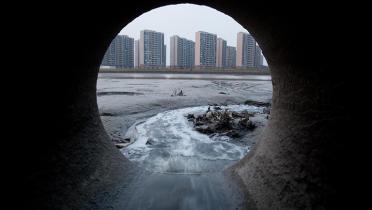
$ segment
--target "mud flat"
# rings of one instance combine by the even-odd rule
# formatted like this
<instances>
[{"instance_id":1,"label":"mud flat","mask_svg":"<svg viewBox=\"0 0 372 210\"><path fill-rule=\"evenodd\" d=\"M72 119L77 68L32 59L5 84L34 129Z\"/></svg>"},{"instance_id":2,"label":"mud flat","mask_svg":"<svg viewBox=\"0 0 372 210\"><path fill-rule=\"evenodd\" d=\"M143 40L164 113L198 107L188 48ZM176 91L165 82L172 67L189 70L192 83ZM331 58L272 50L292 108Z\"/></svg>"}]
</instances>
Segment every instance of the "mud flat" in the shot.
<instances>
[{"instance_id":1,"label":"mud flat","mask_svg":"<svg viewBox=\"0 0 372 210\"><path fill-rule=\"evenodd\" d=\"M271 102L272 88L271 81L263 80L226 80L204 79L200 80L180 79L150 79L116 78L110 77L99 77L97 84L97 100L103 124L107 132L116 144L121 144L120 149L125 156L144 170L128 188L123 189L123 194L118 195L120 202L112 205L114 208L125 209L244 209L246 199L238 186L225 176L223 170L243 157L255 143L258 136L265 125L267 114L263 109ZM206 135L195 130L192 122L187 119L188 114L202 114L206 112L209 106L216 106L236 112L247 110L255 114L248 119L257 126L241 138L232 139L227 135ZM182 94L174 94L182 91Z\"/></svg>"},{"instance_id":2,"label":"mud flat","mask_svg":"<svg viewBox=\"0 0 372 210\"><path fill-rule=\"evenodd\" d=\"M271 102L272 90L272 85L270 80L236 80L208 80L200 79L196 80L184 79L149 79L121 78L119 73L115 79L115 74L110 75L102 74L97 81L97 101L103 124L109 135L114 139L123 139L125 134L129 127L139 120L148 118L164 111L189 107L213 105L228 105L243 104L248 100L266 103ZM171 97L172 93L177 89L182 91L187 96L181 96Z\"/></svg>"}]
</instances>

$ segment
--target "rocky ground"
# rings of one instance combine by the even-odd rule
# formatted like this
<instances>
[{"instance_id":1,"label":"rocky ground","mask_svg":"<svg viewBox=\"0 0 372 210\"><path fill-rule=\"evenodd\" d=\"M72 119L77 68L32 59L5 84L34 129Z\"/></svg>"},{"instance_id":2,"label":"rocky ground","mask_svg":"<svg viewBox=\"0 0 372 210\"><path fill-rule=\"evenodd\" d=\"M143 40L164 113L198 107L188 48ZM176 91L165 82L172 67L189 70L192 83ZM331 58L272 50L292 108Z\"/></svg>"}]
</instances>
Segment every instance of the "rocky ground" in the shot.
<instances>
[{"instance_id":1,"label":"rocky ground","mask_svg":"<svg viewBox=\"0 0 372 210\"><path fill-rule=\"evenodd\" d=\"M253 130L256 126L249 118L255 115L246 111L240 112L230 111L227 109L223 110L218 106L209 106L207 111L203 114L195 116L194 114L189 114L187 117L188 120L193 122L195 130L208 135L212 136L218 134L222 134L233 138L237 138L243 136L248 130Z\"/></svg>"}]
</instances>

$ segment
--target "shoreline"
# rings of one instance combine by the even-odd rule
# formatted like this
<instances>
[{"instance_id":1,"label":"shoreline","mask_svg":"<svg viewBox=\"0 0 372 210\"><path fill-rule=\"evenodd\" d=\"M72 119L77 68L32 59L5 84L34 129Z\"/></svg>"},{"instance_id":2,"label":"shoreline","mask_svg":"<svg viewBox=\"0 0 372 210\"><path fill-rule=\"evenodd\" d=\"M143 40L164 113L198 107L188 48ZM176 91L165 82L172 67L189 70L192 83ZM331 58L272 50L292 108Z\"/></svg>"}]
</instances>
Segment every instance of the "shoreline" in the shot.
<instances>
[{"instance_id":1,"label":"shoreline","mask_svg":"<svg viewBox=\"0 0 372 210\"><path fill-rule=\"evenodd\" d=\"M195 69L191 70L177 69L158 69L160 70L152 69L147 69L149 70L143 69L99 69L99 73L131 73L141 73L145 74L149 73L170 74L214 74L235 75L265 75L270 76L271 74L269 70L248 70L230 69L226 69L222 70L218 69Z\"/></svg>"},{"instance_id":2,"label":"shoreline","mask_svg":"<svg viewBox=\"0 0 372 210\"><path fill-rule=\"evenodd\" d=\"M113 72L115 73L107 72L102 73L101 71L98 75L98 78L103 79L150 79L179 80L233 80L237 81L241 80L248 81L271 81L271 75L261 74L252 74L248 73L242 74L237 72L229 73L225 73L221 72L217 73L211 72L205 73L200 72L196 73L192 72L185 73L181 72L174 73L164 72L147 72L143 73L139 72Z\"/></svg>"}]
</instances>

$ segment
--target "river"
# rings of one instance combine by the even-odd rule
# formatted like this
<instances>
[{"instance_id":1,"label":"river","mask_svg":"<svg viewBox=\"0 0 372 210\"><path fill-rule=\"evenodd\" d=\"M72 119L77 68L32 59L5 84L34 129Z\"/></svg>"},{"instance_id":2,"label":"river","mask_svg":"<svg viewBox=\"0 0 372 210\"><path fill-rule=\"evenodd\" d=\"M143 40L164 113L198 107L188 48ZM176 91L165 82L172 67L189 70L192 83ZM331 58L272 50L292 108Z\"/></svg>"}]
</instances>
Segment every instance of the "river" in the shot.
<instances>
[{"instance_id":1,"label":"river","mask_svg":"<svg viewBox=\"0 0 372 210\"><path fill-rule=\"evenodd\" d=\"M126 187L126 192L120 202L112 205L116 208L125 209L244 209L244 198L238 187L225 176L223 171L247 154L256 141L266 122L265 116L262 112L262 108L258 107L243 105L245 100L271 102L272 86L269 76L244 75L180 74L127 74L105 73L99 75L97 83L97 99L102 121L106 130L111 137L116 140L130 137L132 142L129 146L121 149L122 154L142 168L143 172L137 176L131 185ZM213 103L232 110L247 110L257 113L253 119L258 126L254 131L238 141L225 136L211 137L194 131L191 124L186 120L185 115L189 113L204 113ZM175 92L182 90L185 96L170 96Z\"/></svg>"}]
</instances>

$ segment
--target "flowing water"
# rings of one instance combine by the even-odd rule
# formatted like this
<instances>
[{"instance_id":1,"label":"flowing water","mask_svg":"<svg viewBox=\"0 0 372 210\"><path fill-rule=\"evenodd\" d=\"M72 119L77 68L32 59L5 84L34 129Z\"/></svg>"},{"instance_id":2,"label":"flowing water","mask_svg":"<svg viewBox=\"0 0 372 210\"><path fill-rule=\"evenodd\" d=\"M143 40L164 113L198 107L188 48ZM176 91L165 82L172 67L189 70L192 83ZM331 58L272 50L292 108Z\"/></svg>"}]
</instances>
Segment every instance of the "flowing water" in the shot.
<instances>
[{"instance_id":1,"label":"flowing water","mask_svg":"<svg viewBox=\"0 0 372 210\"><path fill-rule=\"evenodd\" d=\"M132 139L133 143L121 150L126 157L148 171L143 177L139 178L133 187L135 191L129 202L125 205L127 209L132 209L239 209L244 208L244 198L238 188L228 181L223 174L222 171L246 155L249 150L250 146L247 142L234 139L224 135L209 136L198 132L193 129L193 123L188 121L186 115L191 114L197 115L207 112L208 106L199 106L166 111L145 120L140 120L130 127L125 136ZM238 111L247 111L263 118L263 108L245 105L221 106L222 110Z\"/></svg>"},{"instance_id":2,"label":"flowing water","mask_svg":"<svg viewBox=\"0 0 372 210\"><path fill-rule=\"evenodd\" d=\"M186 119L187 114L193 114L197 115L205 113L209 106L201 106L172 110L160 113L146 120L135 123L126 133L126 137L132 139L133 143L121 151L128 159L138 163L138 164L146 169L156 172L161 172L185 174L221 171L227 166L242 158L249 150L249 145L243 142L232 139L225 135L215 135L211 137L193 130L193 123ZM220 108L238 112L245 111L257 114L262 114L264 107L259 107L244 105L231 105L227 106L221 106Z\"/></svg>"},{"instance_id":3,"label":"flowing water","mask_svg":"<svg viewBox=\"0 0 372 210\"><path fill-rule=\"evenodd\" d=\"M123 185L121 191L117 196L117 202L112 204L112 209L126 209L130 210L145 209L173 210L177 209L226 210L245 209L245 198L236 183L225 176L223 171L247 154L255 141L250 141L258 135L266 123L266 115L262 113L262 108L236 104L243 104L246 99L267 102L271 101L272 87L270 76L232 75L199 75L187 74L183 75L163 74L150 75L146 74L106 74L100 74L97 83L97 99L102 121L108 134L114 139L130 137L133 141L128 147L121 149L122 154L142 169L137 172L130 184ZM193 124L184 116L190 113L198 114L203 113L208 109L208 104L216 104L234 111L246 110L256 113L255 117L251 118L258 127L241 139L232 139L226 136L218 135L212 137L199 133L193 129ZM170 97L174 89L182 89L186 95L182 97Z\"/></svg>"}]
</instances>

